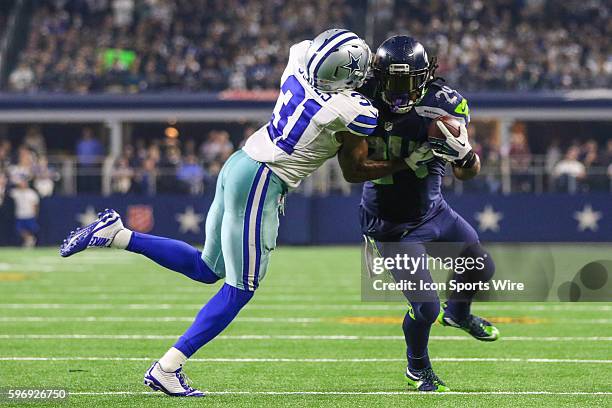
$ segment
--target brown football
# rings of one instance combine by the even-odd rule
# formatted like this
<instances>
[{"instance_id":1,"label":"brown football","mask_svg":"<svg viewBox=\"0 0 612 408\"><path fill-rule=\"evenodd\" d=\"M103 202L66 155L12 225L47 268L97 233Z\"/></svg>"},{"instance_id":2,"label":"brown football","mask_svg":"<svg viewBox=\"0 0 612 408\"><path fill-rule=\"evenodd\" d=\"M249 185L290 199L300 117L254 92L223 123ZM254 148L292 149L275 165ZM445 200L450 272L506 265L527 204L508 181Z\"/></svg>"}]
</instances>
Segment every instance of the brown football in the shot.
<instances>
[{"instance_id":1,"label":"brown football","mask_svg":"<svg viewBox=\"0 0 612 408\"><path fill-rule=\"evenodd\" d=\"M449 116L444 116L436 119L431 122L428 129L428 139L440 139L445 141L446 137L438 127L437 122L441 122L450 132L454 137L460 137L460 128L461 122L457 119L453 117Z\"/></svg>"}]
</instances>

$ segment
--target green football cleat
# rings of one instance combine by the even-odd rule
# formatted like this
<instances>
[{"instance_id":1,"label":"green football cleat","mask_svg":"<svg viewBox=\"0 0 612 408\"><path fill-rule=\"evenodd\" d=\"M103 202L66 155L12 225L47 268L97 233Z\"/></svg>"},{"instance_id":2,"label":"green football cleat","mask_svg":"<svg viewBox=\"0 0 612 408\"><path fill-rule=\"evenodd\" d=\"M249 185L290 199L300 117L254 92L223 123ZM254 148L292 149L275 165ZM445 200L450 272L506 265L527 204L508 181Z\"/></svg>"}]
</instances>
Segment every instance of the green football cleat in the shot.
<instances>
[{"instance_id":1,"label":"green football cleat","mask_svg":"<svg viewBox=\"0 0 612 408\"><path fill-rule=\"evenodd\" d=\"M488 321L486 319L471 314L465 319L461 321L456 321L453 317L446 313L445 308L442 308L437 319L441 325L453 327L461 329L469 334L476 339L482 341L494 341L499 339L500 335L499 330Z\"/></svg>"},{"instance_id":2,"label":"green football cleat","mask_svg":"<svg viewBox=\"0 0 612 408\"><path fill-rule=\"evenodd\" d=\"M440 378L436 375L431 367L421 370L412 370L406 369L405 377L408 383L418 391L425 392L448 392L450 390Z\"/></svg>"}]
</instances>

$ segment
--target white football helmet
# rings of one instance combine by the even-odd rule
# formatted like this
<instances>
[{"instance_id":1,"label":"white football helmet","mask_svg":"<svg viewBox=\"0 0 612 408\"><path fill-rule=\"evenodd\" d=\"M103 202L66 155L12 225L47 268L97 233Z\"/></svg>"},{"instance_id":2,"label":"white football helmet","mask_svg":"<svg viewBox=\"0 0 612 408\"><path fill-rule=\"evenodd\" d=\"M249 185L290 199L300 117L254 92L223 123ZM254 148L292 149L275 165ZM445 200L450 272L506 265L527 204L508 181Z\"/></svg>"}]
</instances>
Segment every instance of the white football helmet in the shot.
<instances>
[{"instance_id":1,"label":"white football helmet","mask_svg":"<svg viewBox=\"0 0 612 408\"><path fill-rule=\"evenodd\" d=\"M370 68L372 55L369 47L364 40L349 30L341 29L331 29L323 32L313 39L309 48L306 53L305 59L307 79L312 86L320 91L329 92L358 88L363 84Z\"/></svg>"}]
</instances>

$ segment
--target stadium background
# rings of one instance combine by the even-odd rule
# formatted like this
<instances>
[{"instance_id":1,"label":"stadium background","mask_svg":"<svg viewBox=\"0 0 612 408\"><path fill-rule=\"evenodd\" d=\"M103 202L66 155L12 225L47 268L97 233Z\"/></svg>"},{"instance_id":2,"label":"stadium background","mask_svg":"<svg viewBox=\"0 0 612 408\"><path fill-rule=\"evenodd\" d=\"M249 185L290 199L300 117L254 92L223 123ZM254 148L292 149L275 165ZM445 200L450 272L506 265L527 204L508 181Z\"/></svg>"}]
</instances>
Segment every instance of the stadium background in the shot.
<instances>
[{"instance_id":1,"label":"stadium background","mask_svg":"<svg viewBox=\"0 0 612 408\"><path fill-rule=\"evenodd\" d=\"M86 216L109 206L119 207L133 228L201 243L203 224L180 224L179 219L185 213L201 221L210 202L216 176L224 160L244 143L246 137L269 118L289 45L333 25L347 27L366 37L373 48L391 33L411 33L440 58L439 74L468 98L472 116L471 139L484 164L483 174L466 184L447 177L446 196L469 221L478 225L485 241L587 241L612 239L612 220L607 215L612 184L612 64L610 46L610 3L603 1L577 2L522 1L470 2L361 1L267 2L243 1L98 1L76 0L10 1L2 2L0 65L0 224L4 232L12 230L13 219L9 190L17 178L26 177L42 197L40 245L57 245L67 225L91 219ZM332 160L290 198L279 242L301 244L358 242L357 213L359 187L343 182L337 163ZM477 219L487 209L500 223L480 225ZM16 245L19 237L2 233L0 243ZM342 229L329 222L341 218Z\"/></svg>"},{"instance_id":2,"label":"stadium background","mask_svg":"<svg viewBox=\"0 0 612 408\"><path fill-rule=\"evenodd\" d=\"M120 210L131 228L202 244L204 220L219 168L253 130L269 119L289 45L331 27L346 27L365 37L373 49L390 34L412 34L440 59L439 75L468 98L471 111L470 136L483 162L483 173L471 182L444 180L447 200L490 242L612 242L612 6L607 0L498 0L494 1L338 0L290 1L216 0L4 0L0 2L0 245L19 245L10 192L17 180L25 178L41 197L39 245L52 248L29 251L0 249L1 326L0 386L22 378L35 385L68 384L74 390L97 395L99 404L134 406L151 401L115 400L111 392L139 394L139 373L185 326L214 288L202 288L135 257L86 254L72 262L58 259L55 247L73 225L86 224L106 206ZM319 396L284 395L286 404L369 406L369 396L341 397L337 378L342 378L341 392L385 391L375 398L380 405L406 403L393 394L405 389L391 378L402 370L402 355L365 338L369 335L396 341L396 351L402 350L399 328L402 305L366 305L359 303L358 248L328 246L360 242L357 213L360 186L345 183L333 159L289 197L271 273L252 308L203 357L226 357L225 361L190 366L190 374L234 404L275 405L262 394L243 399L224 379L249 373L260 391L322 391ZM532 406L569 404L602 406L609 402L609 305L489 305L478 308L499 324L511 340L485 349L470 342L440 342L447 333L435 326L432 350L444 379L463 392L482 392L480 404ZM260 360L245 364L232 360L230 348ZM264 336L248 349L239 337ZM324 367L307 358L340 359ZM459 394L453 402L473 405L476 401ZM541 390L554 394L533 399L528 393ZM366 341L355 346L339 332ZM86 371L100 369L101 384ZM111 358L134 358L120 367ZM549 340L537 340L543 326ZM84 372L78 379L66 372ZM286 248L283 243L307 247Z\"/></svg>"}]
</instances>

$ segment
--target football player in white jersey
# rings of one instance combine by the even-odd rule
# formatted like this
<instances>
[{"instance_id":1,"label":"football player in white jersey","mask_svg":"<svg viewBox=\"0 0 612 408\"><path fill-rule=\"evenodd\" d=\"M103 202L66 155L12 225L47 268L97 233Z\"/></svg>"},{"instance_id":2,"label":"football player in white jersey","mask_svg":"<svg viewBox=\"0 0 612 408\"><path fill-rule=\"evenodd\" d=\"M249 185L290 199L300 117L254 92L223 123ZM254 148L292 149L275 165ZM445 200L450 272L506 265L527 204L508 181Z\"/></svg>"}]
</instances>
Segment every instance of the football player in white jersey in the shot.
<instances>
[{"instance_id":1,"label":"football player in white jersey","mask_svg":"<svg viewBox=\"0 0 612 408\"><path fill-rule=\"evenodd\" d=\"M278 212L282 197L327 160L337 155L345 178L351 183L384 177L413 165L409 160L375 161L367 158L368 150L366 139L376 128L377 111L366 98L353 90L362 85L368 73L371 60L371 51L364 41L348 30L333 29L324 32L311 41L304 41L291 47L288 64L281 79L280 94L270 121L251 136L244 147L229 158L219 175L214 200L207 216L205 245L202 252L180 241L134 232L124 228L118 213L113 210L105 210L95 222L84 228L71 232L60 249L60 254L66 257L91 247L114 247L141 254L167 268L181 273L199 282L212 283L225 278L225 283L201 310L190 327L166 353L147 370L144 381L150 388L175 396L203 396L202 392L189 386L182 371L182 366L189 357L224 330L251 298L265 275L271 251L275 248L279 222Z\"/></svg>"}]
</instances>

